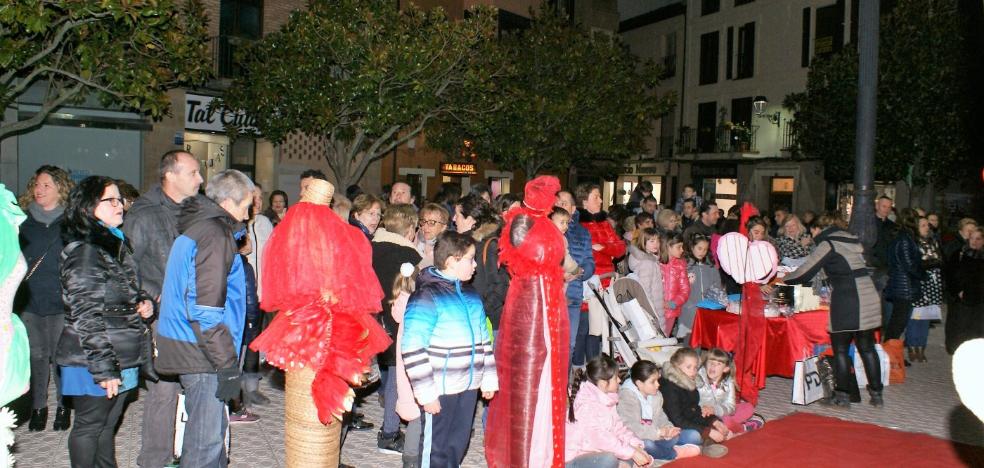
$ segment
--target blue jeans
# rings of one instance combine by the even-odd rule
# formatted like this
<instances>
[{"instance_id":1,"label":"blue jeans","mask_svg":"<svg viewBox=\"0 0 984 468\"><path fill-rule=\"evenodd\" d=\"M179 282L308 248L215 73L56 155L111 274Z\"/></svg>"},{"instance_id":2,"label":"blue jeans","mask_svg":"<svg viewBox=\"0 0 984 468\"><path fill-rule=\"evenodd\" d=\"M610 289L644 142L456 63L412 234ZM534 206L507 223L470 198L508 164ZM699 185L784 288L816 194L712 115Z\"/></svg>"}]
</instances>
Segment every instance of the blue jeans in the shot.
<instances>
[{"instance_id":1,"label":"blue jeans","mask_svg":"<svg viewBox=\"0 0 984 468\"><path fill-rule=\"evenodd\" d=\"M597 452L599 453L584 454L576 457L565 463L565 468L617 468L619 465L619 460L613 454L605 452Z\"/></svg>"},{"instance_id":2,"label":"blue jeans","mask_svg":"<svg viewBox=\"0 0 984 468\"><path fill-rule=\"evenodd\" d=\"M391 366L386 373L386 377L383 384L384 406L383 422L381 427L381 431L384 436L393 436L399 433L401 420L395 409L398 397L397 392L397 385L396 381L397 373L395 366Z\"/></svg>"},{"instance_id":3,"label":"blue jeans","mask_svg":"<svg viewBox=\"0 0 984 468\"><path fill-rule=\"evenodd\" d=\"M188 419L185 428L181 461L181 467L206 468L226 468L228 463L224 442L227 427L226 404L215 396L218 386L217 375L211 373L181 374L179 378L185 393L185 403Z\"/></svg>"},{"instance_id":4,"label":"blue jeans","mask_svg":"<svg viewBox=\"0 0 984 468\"><path fill-rule=\"evenodd\" d=\"M683 429L678 436L665 440L643 440L644 444L644 450L652 457L659 460L674 460L677 455L674 449L675 446L691 444L700 446L702 439L698 431L691 429Z\"/></svg>"},{"instance_id":5,"label":"blue jeans","mask_svg":"<svg viewBox=\"0 0 984 468\"><path fill-rule=\"evenodd\" d=\"M586 359L587 344L589 327L588 318L588 314L579 312L577 332L575 336L575 342L571 354L571 361L573 366L584 366L589 358Z\"/></svg>"},{"instance_id":6,"label":"blue jeans","mask_svg":"<svg viewBox=\"0 0 984 468\"><path fill-rule=\"evenodd\" d=\"M910 319L906 328L905 335L905 345L909 347L927 347L930 320L924 320Z\"/></svg>"}]
</instances>

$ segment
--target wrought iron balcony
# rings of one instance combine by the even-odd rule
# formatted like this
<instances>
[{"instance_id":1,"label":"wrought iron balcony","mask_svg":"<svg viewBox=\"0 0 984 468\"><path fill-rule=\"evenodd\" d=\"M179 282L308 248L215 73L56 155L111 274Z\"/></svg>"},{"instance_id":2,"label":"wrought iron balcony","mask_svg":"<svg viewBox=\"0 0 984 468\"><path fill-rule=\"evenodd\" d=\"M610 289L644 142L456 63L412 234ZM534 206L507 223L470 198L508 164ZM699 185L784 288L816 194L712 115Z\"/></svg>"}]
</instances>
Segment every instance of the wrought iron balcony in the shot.
<instances>
[{"instance_id":1,"label":"wrought iron balcony","mask_svg":"<svg viewBox=\"0 0 984 468\"><path fill-rule=\"evenodd\" d=\"M684 127L679 130L679 137L676 143L677 154L724 153L757 153L756 136L759 126L739 127L725 126L697 128Z\"/></svg>"}]
</instances>

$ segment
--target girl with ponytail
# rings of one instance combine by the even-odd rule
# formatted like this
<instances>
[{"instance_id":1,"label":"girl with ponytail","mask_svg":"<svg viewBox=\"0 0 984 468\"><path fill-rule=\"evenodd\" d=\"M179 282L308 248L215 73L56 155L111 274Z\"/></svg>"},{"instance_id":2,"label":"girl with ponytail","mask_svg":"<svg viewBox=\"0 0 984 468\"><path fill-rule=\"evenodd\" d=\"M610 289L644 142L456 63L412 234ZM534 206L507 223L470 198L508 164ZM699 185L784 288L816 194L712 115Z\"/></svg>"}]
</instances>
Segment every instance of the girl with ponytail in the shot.
<instances>
[{"instance_id":1,"label":"girl with ponytail","mask_svg":"<svg viewBox=\"0 0 984 468\"><path fill-rule=\"evenodd\" d=\"M619 381L617 363L608 355L602 354L588 361L585 369L577 371L571 387L571 399L566 430L566 450L565 459L567 468L593 467L617 467L621 460L630 461L637 466L647 466L654 460L644 451L644 443L624 425L617 412Z\"/></svg>"}]
</instances>

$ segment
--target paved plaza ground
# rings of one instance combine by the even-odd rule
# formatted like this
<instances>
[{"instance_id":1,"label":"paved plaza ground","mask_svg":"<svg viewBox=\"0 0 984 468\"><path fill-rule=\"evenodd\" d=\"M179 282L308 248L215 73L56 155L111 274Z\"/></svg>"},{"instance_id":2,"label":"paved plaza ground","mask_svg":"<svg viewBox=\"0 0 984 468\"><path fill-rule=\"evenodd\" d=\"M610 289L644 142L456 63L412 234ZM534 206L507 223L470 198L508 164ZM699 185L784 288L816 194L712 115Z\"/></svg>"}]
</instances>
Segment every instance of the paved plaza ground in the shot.
<instances>
[{"instance_id":1,"label":"paved plaza ground","mask_svg":"<svg viewBox=\"0 0 984 468\"><path fill-rule=\"evenodd\" d=\"M769 378L765 389L761 395L758 410L767 419L775 419L796 411L802 411L874 424L900 430L924 433L943 438L984 447L984 426L965 408L960 404L951 379L950 360L943 347L943 331L940 325L931 330L930 346L927 350L928 363L917 363L908 369L906 384L885 388L885 408L874 408L866 403L852 405L850 410L830 408L816 404L804 407L790 404L792 380L778 377ZM264 381L263 391L273 400L271 404L256 409L262 419L254 424L232 426L231 466L237 468L284 467L284 437L283 392L272 388ZM15 451L18 468L68 468L67 432L52 432L30 433L25 424L17 430ZM400 467L400 456L379 454L376 450L376 431L350 433L343 449L342 462L358 467ZM140 419L142 415L142 401L138 398L127 410L117 438L117 456L120 467L135 467L140 443ZM463 466L484 467L480 407L472 442ZM381 410L374 396L367 399L361 410L369 420L378 426L381 422Z\"/></svg>"}]
</instances>

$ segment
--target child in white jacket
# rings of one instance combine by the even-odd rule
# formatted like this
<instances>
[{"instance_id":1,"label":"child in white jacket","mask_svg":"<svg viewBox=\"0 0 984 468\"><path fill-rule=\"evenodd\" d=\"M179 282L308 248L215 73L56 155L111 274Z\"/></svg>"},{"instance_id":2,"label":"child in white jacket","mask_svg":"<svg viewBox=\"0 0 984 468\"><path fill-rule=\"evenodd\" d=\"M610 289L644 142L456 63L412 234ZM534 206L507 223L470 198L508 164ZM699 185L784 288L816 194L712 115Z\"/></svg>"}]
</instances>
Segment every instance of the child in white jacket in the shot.
<instances>
[{"instance_id":1,"label":"child in white jacket","mask_svg":"<svg viewBox=\"0 0 984 468\"><path fill-rule=\"evenodd\" d=\"M737 402L737 397L734 379L732 375L732 361L730 355L721 349L713 348L702 355L702 363L697 381L697 387L700 397L700 403L703 416L712 414L720 418L729 429L736 434L760 428L764 425L764 419L754 413L755 406L745 401Z\"/></svg>"}]
</instances>

